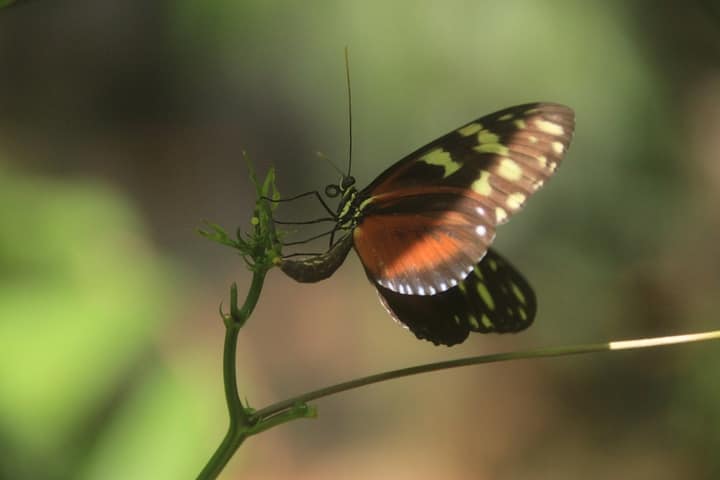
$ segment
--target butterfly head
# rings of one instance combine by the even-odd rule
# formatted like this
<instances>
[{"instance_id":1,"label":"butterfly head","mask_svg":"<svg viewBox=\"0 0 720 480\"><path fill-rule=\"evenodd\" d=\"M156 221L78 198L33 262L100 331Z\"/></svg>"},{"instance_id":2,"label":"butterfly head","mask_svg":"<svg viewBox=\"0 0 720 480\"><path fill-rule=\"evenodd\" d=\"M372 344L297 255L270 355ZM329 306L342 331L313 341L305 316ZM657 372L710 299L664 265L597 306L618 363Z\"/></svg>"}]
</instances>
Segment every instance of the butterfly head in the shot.
<instances>
[{"instance_id":1,"label":"butterfly head","mask_svg":"<svg viewBox=\"0 0 720 480\"><path fill-rule=\"evenodd\" d=\"M355 211L353 207L358 194L357 190L354 186L356 181L355 178L349 175L342 175L338 184L330 184L326 186L324 191L326 196L330 198L335 198L339 196L340 200L337 208L336 217L338 224L342 228L352 228L349 223L354 216Z\"/></svg>"},{"instance_id":2,"label":"butterfly head","mask_svg":"<svg viewBox=\"0 0 720 480\"><path fill-rule=\"evenodd\" d=\"M356 181L354 177L347 175L343 175L340 180L339 184L330 184L325 187L325 195L330 198L334 198L341 194L344 196L351 190L354 185Z\"/></svg>"}]
</instances>

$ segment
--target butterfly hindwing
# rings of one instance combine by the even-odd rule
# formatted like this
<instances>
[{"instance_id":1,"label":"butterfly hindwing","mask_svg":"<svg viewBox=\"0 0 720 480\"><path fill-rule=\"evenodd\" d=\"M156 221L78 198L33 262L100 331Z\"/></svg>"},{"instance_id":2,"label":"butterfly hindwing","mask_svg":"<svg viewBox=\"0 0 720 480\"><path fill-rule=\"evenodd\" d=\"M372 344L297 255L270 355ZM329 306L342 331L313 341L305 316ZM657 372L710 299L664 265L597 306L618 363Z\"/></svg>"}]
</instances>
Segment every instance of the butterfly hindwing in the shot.
<instances>
[{"instance_id":1,"label":"butterfly hindwing","mask_svg":"<svg viewBox=\"0 0 720 480\"><path fill-rule=\"evenodd\" d=\"M561 105L546 103L534 103L509 108L481 118L449 133L404 158L389 168L359 194L358 223L354 230L354 245L369 276L374 283L398 293L429 294L446 291L462 280L485 253L494 236L495 226L504 222L513 214L521 209L527 199L553 174L569 145L574 127L574 116L572 110Z\"/></svg>"},{"instance_id":2,"label":"butterfly hindwing","mask_svg":"<svg viewBox=\"0 0 720 480\"><path fill-rule=\"evenodd\" d=\"M463 342L471 331L486 333L492 332L503 333L520 331L530 326L535 318L537 306L534 292L522 275L508 262L492 249L488 249L487 253L468 276L455 287L435 295L410 295L398 293L376 284L381 302L392 316L413 332L418 338L428 340L436 344L452 345Z\"/></svg>"}]
</instances>

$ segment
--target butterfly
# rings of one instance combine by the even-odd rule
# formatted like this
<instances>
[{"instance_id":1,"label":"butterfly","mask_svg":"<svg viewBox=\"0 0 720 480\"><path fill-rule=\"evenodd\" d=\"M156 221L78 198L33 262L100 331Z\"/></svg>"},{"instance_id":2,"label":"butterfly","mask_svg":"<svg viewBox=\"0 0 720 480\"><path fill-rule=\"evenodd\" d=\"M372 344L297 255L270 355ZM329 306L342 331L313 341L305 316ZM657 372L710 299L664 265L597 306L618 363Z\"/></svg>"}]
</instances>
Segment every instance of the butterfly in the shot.
<instances>
[{"instance_id":1,"label":"butterfly","mask_svg":"<svg viewBox=\"0 0 720 480\"><path fill-rule=\"evenodd\" d=\"M315 282L327 278L339 268L352 248L357 252L369 280L376 288L382 304L392 316L421 339L449 346L463 342L471 332L515 332L527 328L534 320L537 308L536 297L528 282L510 263L489 247L494 240L496 227L522 209L528 199L553 175L568 149L574 130L574 113L569 107L553 103L532 103L511 107L482 117L444 135L394 163L362 190L356 189L354 176L343 175L339 183L325 188L327 197L341 197L335 212L328 208L335 224L330 248L325 253L302 258L282 258L280 268L286 274L299 282Z\"/></svg>"}]
</instances>

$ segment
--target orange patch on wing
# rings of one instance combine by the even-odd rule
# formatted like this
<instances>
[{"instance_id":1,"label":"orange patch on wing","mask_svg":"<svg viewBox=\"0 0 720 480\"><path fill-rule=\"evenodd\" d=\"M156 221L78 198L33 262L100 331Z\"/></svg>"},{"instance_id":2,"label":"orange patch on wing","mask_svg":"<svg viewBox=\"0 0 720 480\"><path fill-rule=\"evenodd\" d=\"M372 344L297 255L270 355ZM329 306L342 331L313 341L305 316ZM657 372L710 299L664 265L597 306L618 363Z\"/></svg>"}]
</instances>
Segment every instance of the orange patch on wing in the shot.
<instances>
[{"instance_id":1,"label":"orange patch on wing","mask_svg":"<svg viewBox=\"0 0 720 480\"><path fill-rule=\"evenodd\" d=\"M413 215L370 215L354 231L354 244L360 258L370 274L379 279L391 281L437 269L441 265L451 263L458 255L462 256L466 248L463 240L452 233L454 227L468 227L468 222L465 216L457 212L448 211L439 216Z\"/></svg>"}]
</instances>

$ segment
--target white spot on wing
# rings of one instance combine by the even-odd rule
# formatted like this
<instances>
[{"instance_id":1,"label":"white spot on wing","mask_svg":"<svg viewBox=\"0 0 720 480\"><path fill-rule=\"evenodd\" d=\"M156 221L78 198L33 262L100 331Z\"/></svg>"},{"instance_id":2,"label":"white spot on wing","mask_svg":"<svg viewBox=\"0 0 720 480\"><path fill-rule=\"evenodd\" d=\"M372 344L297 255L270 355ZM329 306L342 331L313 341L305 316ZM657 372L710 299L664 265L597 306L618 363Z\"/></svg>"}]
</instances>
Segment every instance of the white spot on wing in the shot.
<instances>
[{"instance_id":1,"label":"white spot on wing","mask_svg":"<svg viewBox=\"0 0 720 480\"><path fill-rule=\"evenodd\" d=\"M485 236L487 232L487 228L483 225L478 225L475 230L478 236Z\"/></svg>"},{"instance_id":2,"label":"white spot on wing","mask_svg":"<svg viewBox=\"0 0 720 480\"><path fill-rule=\"evenodd\" d=\"M513 193L509 195L507 199L506 204L510 209L515 210L520 208L526 199L526 196L522 193L516 192L518 193Z\"/></svg>"},{"instance_id":3,"label":"white spot on wing","mask_svg":"<svg viewBox=\"0 0 720 480\"><path fill-rule=\"evenodd\" d=\"M519 180L522 176L522 168L516 162L509 158L503 158L500 163L498 167L498 174L502 177L506 179L511 181L515 181Z\"/></svg>"},{"instance_id":4,"label":"white spot on wing","mask_svg":"<svg viewBox=\"0 0 720 480\"><path fill-rule=\"evenodd\" d=\"M549 121L540 119L535 122L535 125L543 132L553 135L562 135L564 132L564 128L560 125L556 123Z\"/></svg>"}]
</instances>

